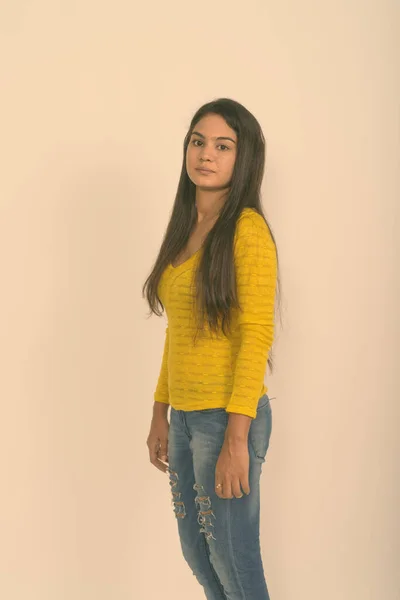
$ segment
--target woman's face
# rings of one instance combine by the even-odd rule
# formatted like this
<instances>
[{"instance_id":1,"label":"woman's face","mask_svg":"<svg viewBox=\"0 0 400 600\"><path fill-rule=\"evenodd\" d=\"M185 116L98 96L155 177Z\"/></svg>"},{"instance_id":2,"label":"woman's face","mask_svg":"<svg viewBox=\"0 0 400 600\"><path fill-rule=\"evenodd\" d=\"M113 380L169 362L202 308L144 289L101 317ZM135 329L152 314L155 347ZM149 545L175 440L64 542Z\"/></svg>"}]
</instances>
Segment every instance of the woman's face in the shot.
<instances>
[{"instance_id":1,"label":"woman's face","mask_svg":"<svg viewBox=\"0 0 400 600\"><path fill-rule=\"evenodd\" d=\"M186 168L189 177L194 184L204 189L223 189L229 186L232 176L236 157L237 145L237 137L235 131L228 126L226 122L220 115L210 114L202 118L194 128L188 146L186 156Z\"/></svg>"}]
</instances>

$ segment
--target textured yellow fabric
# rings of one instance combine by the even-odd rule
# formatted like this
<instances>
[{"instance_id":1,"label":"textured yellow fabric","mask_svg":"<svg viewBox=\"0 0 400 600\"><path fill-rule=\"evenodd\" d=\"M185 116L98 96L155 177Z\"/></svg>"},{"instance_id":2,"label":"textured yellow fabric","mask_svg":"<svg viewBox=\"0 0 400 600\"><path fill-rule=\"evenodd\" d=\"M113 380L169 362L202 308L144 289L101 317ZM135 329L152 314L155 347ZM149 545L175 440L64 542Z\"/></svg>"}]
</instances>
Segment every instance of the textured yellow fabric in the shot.
<instances>
[{"instance_id":1,"label":"textured yellow fabric","mask_svg":"<svg viewBox=\"0 0 400 600\"><path fill-rule=\"evenodd\" d=\"M238 219L234 239L234 259L239 302L243 310L232 309L232 329L228 338L221 333L212 337L207 326L194 344L195 323L193 305L195 271L202 252L202 248L177 268L170 265L165 269L159 284L158 293L166 311L168 322L161 368L154 396L155 401L170 404L174 409L189 411L224 407L227 411L255 417L258 400L267 390L264 380L268 357L274 335L274 313L277 267L275 246L265 221L254 209L245 208Z\"/></svg>"}]
</instances>

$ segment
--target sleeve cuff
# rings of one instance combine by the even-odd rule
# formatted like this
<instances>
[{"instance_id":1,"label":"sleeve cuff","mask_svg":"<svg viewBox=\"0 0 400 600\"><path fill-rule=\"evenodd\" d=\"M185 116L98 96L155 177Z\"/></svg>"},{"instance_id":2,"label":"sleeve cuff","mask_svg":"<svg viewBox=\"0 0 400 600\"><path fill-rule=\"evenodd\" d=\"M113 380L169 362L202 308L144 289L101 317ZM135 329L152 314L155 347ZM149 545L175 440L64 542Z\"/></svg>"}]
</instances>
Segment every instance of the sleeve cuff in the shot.
<instances>
[{"instance_id":1,"label":"sleeve cuff","mask_svg":"<svg viewBox=\"0 0 400 600\"><path fill-rule=\"evenodd\" d=\"M168 398L157 395L157 393L155 393L154 396L154 401L162 403L169 405L169 400Z\"/></svg>"},{"instance_id":2,"label":"sleeve cuff","mask_svg":"<svg viewBox=\"0 0 400 600\"><path fill-rule=\"evenodd\" d=\"M226 408L226 412L228 413L232 413L241 414L252 418L253 419L255 418L257 414L257 410L247 406L243 406L239 405L229 404Z\"/></svg>"}]
</instances>

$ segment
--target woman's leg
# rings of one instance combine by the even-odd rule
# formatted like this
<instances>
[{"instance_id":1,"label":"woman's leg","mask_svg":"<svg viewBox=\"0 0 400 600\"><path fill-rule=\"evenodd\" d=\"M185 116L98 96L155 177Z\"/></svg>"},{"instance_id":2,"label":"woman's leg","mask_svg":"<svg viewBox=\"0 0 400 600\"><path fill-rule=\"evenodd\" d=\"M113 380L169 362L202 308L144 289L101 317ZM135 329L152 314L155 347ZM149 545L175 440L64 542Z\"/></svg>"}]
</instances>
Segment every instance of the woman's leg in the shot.
<instances>
[{"instance_id":1,"label":"woman's leg","mask_svg":"<svg viewBox=\"0 0 400 600\"><path fill-rule=\"evenodd\" d=\"M178 527L181 545L184 557L200 584L204 587L205 595L208 600L227 600L209 557L209 548L204 536L199 533L200 528L195 500L197 493L194 488L195 482L193 467L193 458L190 446L190 437L186 426L184 413L171 409L169 437L169 469L171 490Z\"/></svg>"},{"instance_id":2,"label":"woman's leg","mask_svg":"<svg viewBox=\"0 0 400 600\"><path fill-rule=\"evenodd\" d=\"M260 400L256 418L252 421L249 434L250 471L249 473L250 495L228 500L219 498L215 492L215 467L224 439L228 416L225 410L215 409L185 413L190 436L197 493L195 501L199 511L199 519L202 524L202 532L208 544L211 562L222 584L227 600L269 600L269 596L263 570L259 537L260 513L260 480L261 470L267 451L272 428L272 414L268 396L264 395Z\"/></svg>"}]
</instances>

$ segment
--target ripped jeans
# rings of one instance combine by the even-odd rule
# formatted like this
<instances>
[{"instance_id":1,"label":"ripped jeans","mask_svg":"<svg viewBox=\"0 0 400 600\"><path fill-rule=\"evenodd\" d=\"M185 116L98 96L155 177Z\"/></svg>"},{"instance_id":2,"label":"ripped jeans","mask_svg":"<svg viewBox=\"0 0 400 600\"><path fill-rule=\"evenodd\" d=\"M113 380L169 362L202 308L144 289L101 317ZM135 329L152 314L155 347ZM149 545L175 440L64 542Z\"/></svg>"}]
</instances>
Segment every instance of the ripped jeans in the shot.
<instances>
[{"instance_id":1,"label":"ripped jeans","mask_svg":"<svg viewBox=\"0 0 400 600\"><path fill-rule=\"evenodd\" d=\"M204 589L207 600L269 600L261 556L259 535L260 515L260 475L269 444L272 426L272 415L269 397L265 393L259 400L256 418L252 420L248 440L250 463L249 474L250 494L241 498L221 499L215 494L215 467L223 444L225 431L228 421L228 413L223 409L211 409L196 411L182 411L171 408L169 439L169 473L173 504L178 526L181 545L184 557L195 576Z\"/></svg>"}]
</instances>

